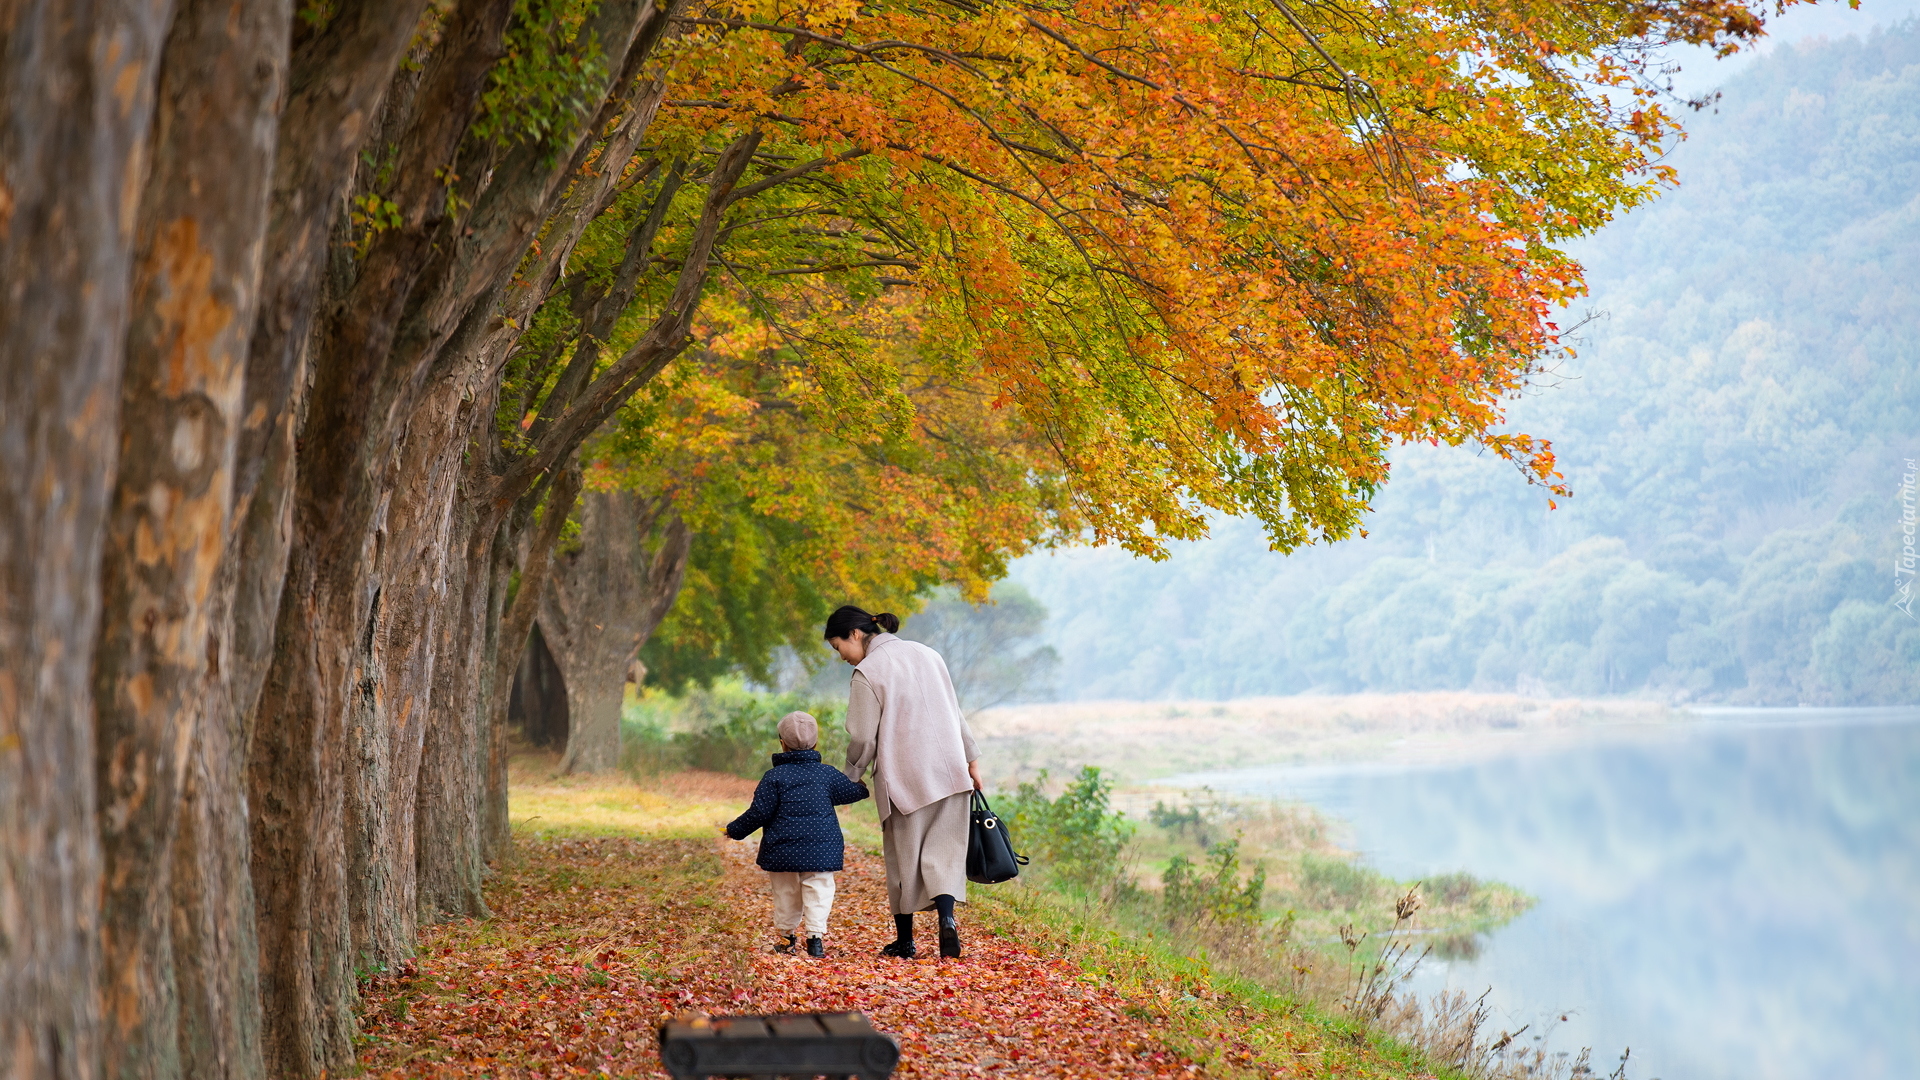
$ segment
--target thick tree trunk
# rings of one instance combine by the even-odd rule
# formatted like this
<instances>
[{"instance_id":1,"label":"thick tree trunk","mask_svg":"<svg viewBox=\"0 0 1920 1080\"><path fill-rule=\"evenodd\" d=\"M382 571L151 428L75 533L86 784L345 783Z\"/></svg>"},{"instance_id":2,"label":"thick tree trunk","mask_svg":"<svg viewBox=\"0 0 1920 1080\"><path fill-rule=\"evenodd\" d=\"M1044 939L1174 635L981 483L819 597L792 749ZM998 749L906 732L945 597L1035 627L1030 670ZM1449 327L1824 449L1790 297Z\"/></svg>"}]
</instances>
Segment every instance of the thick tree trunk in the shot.
<instances>
[{"instance_id":1,"label":"thick tree trunk","mask_svg":"<svg viewBox=\"0 0 1920 1080\"><path fill-rule=\"evenodd\" d=\"M558 561L543 603L542 622L556 651L567 690L570 730L561 769L567 773L608 771L618 766L620 757L620 722L627 672L637 652L668 612L680 589L690 547L690 533L678 515L670 512L653 553L644 545L663 507L647 504L633 491L589 492L580 517L580 549Z\"/></svg>"},{"instance_id":2,"label":"thick tree trunk","mask_svg":"<svg viewBox=\"0 0 1920 1080\"><path fill-rule=\"evenodd\" d=\"M181 794L179 823L172 851L170 936L178 1001L177 1050L180 1076L215 1080L250 1080L264 1075L260 1031L258 947L249 864L243 750L234 737L237 727L220 691L214 693L193 737Z\"/></svg>"},{"instance_id":3,"label":"thick tree trunk","mask_svg":"<svg viewBox=\"0 0 1920 1080\"><path fill-rule=\"evenodd\" d=\"M391 372L464 373L478 397L494 395L504 360L527 313L516 319L494 318L500 277L520 261L537 230L579 194L582 206L594 205L592 191L611 191L658 101L635 110L633 97L644 89L659 97L659 83L639 80L639 66L667 28L666 11L641 0L614 0L599 7L586 30L604 46L614 77L603 90L612 93L595 119L583 125L566 157L545 146L517 146L494 161L460 161L455 173L489 178L457 230L442 230L403 307L371 319L349 302L348 337L391 348ZM521 527L503 529L501 522L537 478L504 495L483 468L464 489L482 505L462 509L458 531L466 537L465 582L448 632L468 637L441 641L434 662L436 695L422 756L416 820L420 918L485 910L478 893L479 872L464 841L478 816L481 859L503 852L506 843L504 721L513 662L500 663L502 634L516 643L507 655L515 658L531 621L503 606ZM379 237L353 289L382 305L391 298L366 284L403 268L399 238ZM537 278L550 286L549 273L576 241L590 213L546 235ZM463 813L466 762L471 752L480 761L478 814ZM512 288L515 302L543 289ZM606 144L599 138L616 119L621 121ZM468 455L485 463L494 458L491 450ZM587 161L593 150L603 151L597 163ZM584 184L572 183L580 175L596 178ZM441 670L459 677L444 681Z\"/></svg>"},{"instance_id":4,"label":"thick tree trunk","mask_svg":"<svg viewBox=\"0 0 1920 1080\"><path fill-rule=\"evenodd\" d=\"M290 500L297 402L290 394L275 399L254 383L259 353L249 357L245 418L238 442L231 523L212 593L209 681L183 792L182 817L173 855L174 937L180 1006L180 1061L184 1077L249 1078L264 1075L258 926L252 876L247 767L252 712L265 676L291 535Z\"/></svg>"},{"instance_id":5,"label":"thick tree trunk","mask_svg":"<svg viewBox=\"0 0 1920 1080\"><path fill-rule=\"evenodd\" d=\"M182 817L181 795L190 767L225 764L225 739L215 736L214 759L198 758L214 633L213 585L228 529L247 344L255 308L290 19L286 3L235 8L225 0L182 0L163 53L149 166L141 204L122 395L120 468L103 559L103 627L95 654L96 759L105 883L102 900L102 1001L109 1077L181 1076L178 959L196 973L212 958L182 954L207 938L172 939L176 896L186 925L204 925L207 896L196 889L172 890L172 848ZM234 780L222 770L200 772L192 809L211 811L209 784ZM212 822L189 821L189 846L210 839Z\"/></svg>"},{"instance_id":6,"label":"thick tree trunk","mask_svg":"<svg viewBox=\"0 0 1920 1080\"><path fill-rule=\"evenodd\" d=\"M321 332L296 476L293 537L272 656L258 711L265 723L254 732L250 769L254 877L261 920L264 1015L269 1070L306 1077L351 1066L355 983L350 879L365 869L348 863L346 782L348 720L364 643L377 629L369 544L401 419L409 412L415 373L388 363L393 331L421 265L418 254L445 215L445 178L434 171L451 158L475 108L512 6L505 0L468 0L451 13L416 100L397 192L406 208L407 223L375 243Z\"/></svg>"},{"instance_id":7,"label":"thick tree trunk","mask_svg":"<svg viewBox=\"0 0 1920 1080\"><path fill-rule=\"evenodd\" d=\"M350 733L351 768L348 773L349 898L355 957L360 965L376 969L394 966L411 953L417 931L416 811L425 733L431 709L441 619L454 615L459 597L447 589L448 572L463 553L453 544L454 511L461 467L476 419L464 381L446 377L432 384L409 424L401 452L390 471L387 522L376 538L375 588L379 598L375 633L365 641Z\"/></svg>"},{"instance_id":8,"label":"thick tree trunk","mask_svg":"<svg viewBox=\"0 0 1920 1080\"><path fill-rule=\"evenodd\" d=\"M347 270L315 341L314 374L299 464L293 535L272 663L257 712L275 726L255 733L251 759L255 877L262 917L270 1065L300 1075L349 1060L350 1027L340 1025L317 1040L309 1034L322 1020L344 1015L352 994L349 966L356 958L375 963L401 949L407 884L389 873L405 846L391 841L406 821L377 792L407 796L425 771L478 748L424 745L420 770L404 769L410 736L395 737L379 673L400 670L437 685L438 652L418 657L379 653L386 583L378 577L380 514L429 522L442 507L384 507L381 496L444 498L391 491L387 483L397 446L429 375L466 366L458 353L442 359L441 348L476 319L530 242L553 192L571 176L570 157L544 146L520 145L472 168L456 168L474 110L502 46L512 0L460 0L445 18L423 76L408 80L391 184L380 192L400 207L401 225L379 233ZM590 30L624 64L640 3L624 0L599 7ZM477 875L460 872L414 895L416 912L451 901L470 911L478 905ZM454 823L442 795L461 786L458 776L418 788L411 805L433 818L415 837ZM349 785L341 771L349 743L383 765ZM490 695L490 665L470 668L483 697ZM415 850L423 884L430 853ZM353 957L356 942L374 945L366 958ZM463 200L448 198L448 184L463 184ZM576 153L591 142L584 130L576 136ZM409 454L402 469L427 467ZM348 823L361 842L348 849Z\"/></svg>"},{"instance_id":9,"label":"thick tree trunk","mask_svg":"<svg viewBox=\"0 0 1920 1080\"><path fill-rule=\"evenodd\" d=\"M95 812L92 664L100 611L99 562L115 469L121 381L141 154L148 136L153 88L170 5L164 1L76 3L7 6L0 16L0 726L0 983L0 1073L18 1079L96 1076L103 1047L98 1006L101 858Z\"/></svg>"},{"instance_id":10,"label":"thick tree trunk","mask_svg":"<svg viewBox=\"0 0 1920 1080\"><path fill-rule=\"evenodd\" d=\"M488 640L498 616L491 589L495 562L505 556L497 542L502 526L472 494L486 488L492 419L497 403L497 386L485 386L472 404L474 424L453 459L461 465L460 493L451 510L449 528L450 561L440 599L444 610L435 618L432 645L436 654L416 795L415 836L417 919L422 925L447 918L488 915L481 891L485 869L481 839L486 767L481 678Z\"/></svg>"}]
</instances>

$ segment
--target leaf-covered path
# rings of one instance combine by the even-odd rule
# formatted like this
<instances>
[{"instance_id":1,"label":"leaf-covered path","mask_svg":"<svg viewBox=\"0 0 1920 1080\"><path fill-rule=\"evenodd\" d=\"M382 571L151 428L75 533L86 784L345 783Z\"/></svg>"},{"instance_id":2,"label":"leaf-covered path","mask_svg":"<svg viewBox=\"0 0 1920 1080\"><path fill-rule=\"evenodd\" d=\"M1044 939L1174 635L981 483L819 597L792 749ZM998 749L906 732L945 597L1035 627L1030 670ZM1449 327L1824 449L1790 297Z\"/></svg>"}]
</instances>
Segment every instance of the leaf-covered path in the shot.
<instances>
[{"instance_id":1,"label":"leaf-covered path","mask_svg":"<svg viewBox=\"0 0 1920 1080\"><path fill-rule=\"evenodd\" d=\"M639 785L617 777L561 778L537 760L515 778L515 856L486 889L492 917L429 927L416 958L398 971L372 973L362 982L360 1062L367 1076L437 1078L661 1077L655 1031L659 1022L684 1009L726 1013L860 1009L903 1043L900 1080L958 1077L1063 1078L1207 1077L1213 1080L1434 1080L1430 1065L1351 1024L1221 975L1206 962L1110 932L1100 918L1018 884L977 888L962 917L966 957L897 961L877 955L892 931L870 806L844 814L849 840L826 960L774 955L766 879L752 864L756 844L722 841L717 832L750 798L753 781L699 770L665 775ZM932 917L921 915L924 944L932 946Z\"/></svg>"},{"instance_id":2,"label":"leaf-covered path","mask_svg":"<svg viewBox=\"0 0 1920 1080\"><path fill-rule=\"evenodd\" d=\"M919 916L923 959L904 961L878 956L878 949L893 937L882 864L877 858L849 849L846 871L841 874L829 957L819 961L762 952L754 955L751 1006L761 1011L860 1010L902 1041L901 1077L1161 1077L1198 1075L1190 1063L1171 1055L1136 1010L1108 986L1082 977L1079 967L1003 935L984 932L962 907L965 956L954 961L924 957L933 950L931 914ZM742 898L752 927L770 926L770 901L752 888L751 844L742 844L729 853L731 891Z\"/></svg>"},{"instance_id":3,"label":"leaf-covered path","mask_svg":"<svg viewBox=\"0 0 1920 1080\"><path fill-rule=\"evenodd\" d=\"M362 1013L368 1044L361 1060L381 1076L660 1076L654 1026L676 1011L743 1012L862 1009L903 1044L898 1077L1190 1077L1204 1074L1166 1049L1141 1011L1069 962L966 921L966 957L898 961L877 955L892 933L880 860L849 846L826 960L773 954L769 900L749 842L607 839L522 840L520 866L492 894L494 920L450 925L431 932L421 958L399 973L372 981Z\"/></svg>"}]
</instances>

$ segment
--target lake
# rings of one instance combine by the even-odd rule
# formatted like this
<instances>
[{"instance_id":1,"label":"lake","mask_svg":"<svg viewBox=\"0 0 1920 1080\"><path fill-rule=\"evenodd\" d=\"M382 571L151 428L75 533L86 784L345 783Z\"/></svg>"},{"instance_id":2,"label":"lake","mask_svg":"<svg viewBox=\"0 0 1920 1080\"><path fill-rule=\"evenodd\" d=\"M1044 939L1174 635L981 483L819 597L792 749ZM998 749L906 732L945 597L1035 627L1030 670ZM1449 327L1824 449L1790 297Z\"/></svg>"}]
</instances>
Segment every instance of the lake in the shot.
<instances>
[{"instance_id":1,"label":"lake","mask_svg":"<svg viewBox=\"0 0 1920 1080\"><path fill-rule=\"evenodd\" d=\"M1276 767L1190 774L1166 782L1311 803L1352 825L1354 844L1374 867L1405 880L1458 869L1521 886L1540 902L1523 917L1481 939L1477 957L1427 961L1412 984L1422 991L1490 991L1498 1027L1552 1029L1549 1046L1567 1051L1590 1045L1598 1073L1611 1073L1624 1047L1633 1049L1627 1073L1636 1080L1806 1080L1920 1077L1920 709L1700 710L1691 724L1608 730L1467 762Z\"/></svg>"}]
</instances>

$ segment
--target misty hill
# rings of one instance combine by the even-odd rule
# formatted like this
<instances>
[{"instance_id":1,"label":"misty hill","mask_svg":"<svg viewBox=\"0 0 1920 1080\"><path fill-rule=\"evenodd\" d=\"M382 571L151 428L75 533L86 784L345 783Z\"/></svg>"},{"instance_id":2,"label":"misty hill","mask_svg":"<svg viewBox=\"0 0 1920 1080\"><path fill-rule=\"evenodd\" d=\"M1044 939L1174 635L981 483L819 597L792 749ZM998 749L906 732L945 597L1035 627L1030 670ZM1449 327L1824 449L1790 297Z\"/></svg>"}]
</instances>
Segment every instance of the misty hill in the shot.
<instances>
[{"instance_id":1,"label":"misty hill","mask_svg":"<svg viewBox=\"0 0 1920 1080\"><path fill-rule=\"evenodd\" d=\"M1576 497L1556 512L1509 467L1466 451L1415 447L1400 453L1365 540L1284 557L1267 551L1256 527L1233 520L1157 565L1108 549L1022 559L1012 574L1053 612L1046 638L1062 659L1057 681L1063 697L1223 697L1308 691L1474 688L1566 693L1654 693L1682 701L1867 704L1920 701L1920 623L1894 605L1903 461L1920 453L1920 24L1911 20L1890 32L1778 50L1729 81L1717 111L1690 117L1691 138L1671 154L1683 186L1579 245L1593 294L1561 323L1593 315L1576 336L1578 354L1511 411L1515 428L1553 439Z\"/></svg>"}]
</instances>

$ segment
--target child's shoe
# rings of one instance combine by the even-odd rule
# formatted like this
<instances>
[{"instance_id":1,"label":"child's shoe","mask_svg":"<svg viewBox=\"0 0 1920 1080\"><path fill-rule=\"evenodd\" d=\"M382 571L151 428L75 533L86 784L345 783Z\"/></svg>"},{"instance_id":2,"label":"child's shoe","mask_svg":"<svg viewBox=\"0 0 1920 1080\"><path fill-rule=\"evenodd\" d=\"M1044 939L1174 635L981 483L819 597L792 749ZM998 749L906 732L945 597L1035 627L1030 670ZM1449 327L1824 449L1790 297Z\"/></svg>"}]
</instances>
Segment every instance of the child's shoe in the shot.
<instances>
[{"instance_id":1,"label":"child's shoe","mask_svg":"<svg viewBox=\"0 0 1920 1080\"><path fill-rule=\"evenodd\" d=\"M962 954L961 944L957 928L957 919L953 916L941 916L939 920L939 954L944 958L959 958Z\"/></svg>"},{"instance_id":2,"label":"child's shoe","mask_svg":"<svg viewBox=\"0 0 1920 1080\"><path fill-rule=\"evenodd\" d=\"M906 959L913 959L918 955L913 941L896 939L881 949L882 956Z\"/></svg>"},{"instance_id":3,"label":"child's shoe","mask_svg":"<svg viewBox=\"0 0 1920 1080\"><path fill-rule=\"evenodd\" d=\"M793 933L787 933L783 942L774 945L773 950L777 954L791 955L796 952L798 945L797 935Z\"/></svg>"},{"instance_id":4,"label":"child's shoe","mask_svg":"<svg viewBox=\"0 0 1920 1080\"><path fill-rule=\"evenodd\" d=\"M825 957L824 941L821 936L809 936L806 940L806 951L808 956L818 959Z\"/></svg>"}]
</instances>

